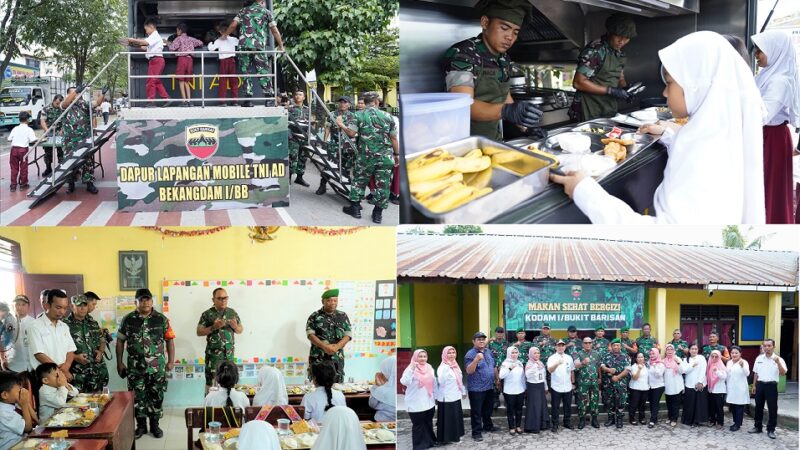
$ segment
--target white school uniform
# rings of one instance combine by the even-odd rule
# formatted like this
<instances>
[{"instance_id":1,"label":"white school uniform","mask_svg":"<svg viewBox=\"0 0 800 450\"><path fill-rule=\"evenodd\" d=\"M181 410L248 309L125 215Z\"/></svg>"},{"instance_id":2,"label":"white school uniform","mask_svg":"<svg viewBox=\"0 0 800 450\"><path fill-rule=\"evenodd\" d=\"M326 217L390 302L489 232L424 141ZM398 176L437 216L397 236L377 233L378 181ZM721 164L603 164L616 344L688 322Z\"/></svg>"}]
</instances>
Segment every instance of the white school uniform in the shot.
<instances>
[{"instance_id":1,"label":"white school uniform","mask_svg":"<svg viewBox=\"0 0 800 450\"><path fill-rule=\"evenodd\" d=\"M220 387L215 390L210 390L205 399L205 406L210 407L224 407L227 405L228 393L228 389ZM230 398L234 407L238 407L243 409L250 406L250 401L245 393L239 391L235 389L230 394Z\"/></svg>"},{"instance_id":2,"label":"white school uniform","mask_svg":"<svg viewBox=\"0 0 800 450\"><path fill-rule=\"evenodd\" d=\"M145 55L148 60L154 57L161 57L162 55L164 44L162 39L158 32L159 31L153 31L150 35L145 38L147 45L147 49Z\"/></svg>"},{"instance_id":3,"label":"white school uniform","mask_svg":"<svg viewBox=\"0 0 800 450\"><path fill-rule=\"evenodd\" d=\"M27 124L23 123L13 128L8 136L7 140L11 142L11 147L21 147L25 148L29 147L31 143L36 141L36 136L33 130Z\"/></svg>"},{"instance_id":4,"label":"white school uniform","mask_svg":"<svg viewBox=\"0 0 800 450\"><path fill-rule=\"evenodd\" d=\"M68 383L66 386L56 388L52 386L42 385L39 390L39 403L38 414L39 422L42 423L51 417L56 409L65 407L68 397L73 397L79 394L78 390Z\"/></svg>"},{"instance_id":5,"label":"white school uniform","mask_svg":"<svg viewBox=\"0 0 800 450\"><path fill-rule=\"evenodd\" d=\"M0 402L0 449L9 449L22 439L24 435L25 423L23 417L15 411L15 406L11 404Z\"/></svg>"},{"instance_id":6,"label":"white school uniform","mask_svg":"<svg viewBox=\"0 0 800 450\"><path fill-rule=\"evenodd\" d=\"M304 419L308 420L313 419L320 423L325 413L325 409L328 404L325 388L320 386L315 389L315 390L305 394L300 405L305 407ZM340 391L332 388L332 397L331 404L335 406L346 406L346 400L344 394Z\"/></svg>"}]
</instances>

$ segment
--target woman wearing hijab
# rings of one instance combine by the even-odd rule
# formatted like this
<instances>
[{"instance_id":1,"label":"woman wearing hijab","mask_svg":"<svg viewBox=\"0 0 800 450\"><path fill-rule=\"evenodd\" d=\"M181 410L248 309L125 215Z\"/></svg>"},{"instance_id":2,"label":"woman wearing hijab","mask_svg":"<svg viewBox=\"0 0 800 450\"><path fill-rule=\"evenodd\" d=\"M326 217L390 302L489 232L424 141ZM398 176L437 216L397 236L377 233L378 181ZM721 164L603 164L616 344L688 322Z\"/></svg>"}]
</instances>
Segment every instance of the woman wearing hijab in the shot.
<instances>
[{"instance_id":1,"label":"woman wearing hijab","mask_svg":"<svg viewBox=\"0 0 800 450\"><path fill-rule=\"evenodd\" d=\"M525 367L526 387L526 399L525 432L537 434L543 429L548 428L546 421L548 417L547 407L547 403L545 395L548 389L546 381L546 368L544 364L540 359L540 350L536 347L530 347L528 354L528 361Z\"/></svg>"},{"instance_id":2,"label":"woman wearing hijab","mask_svg":"<svg viewBox=\"0 0 800 450\"><path fill-rule=\"evenodd\" d=\"M368 403L370 407L376 410L374 421L396 421L396 356L393 355L383 360L380 366L380 375L376 374L376 385L371 388L371 393Z\"/></svg>"},{"instance_id":3,"label":"woman wearing hijab","mask_svg":"<svg viewBox=\"0 0 800 450\"><path fill-rule=\"evenodd\" d=\"M399 382L406 387L405 402L409 416L412 422L412 440L413 450L423 450L435 446L435 436L432 423L435 407L435 401L434 390L436 381L434 371L431 365L427 363L428 355L424 349L418 349L413 354L409 365L405 370Z\"/></svg>"},{"instance_id":4,"label":"woman wearing hijab","mask_svg":"<svg viewBox=\"0 0 800 450\"><path fill-rule=\"evenodd\" d=\"M761 93L766 111L763 123L763 149L766 210L767 223L776 224L790 224L795 222L792 212L792 160L793 146L789 126L800 127L800 82L798 71L796 53L789 34L779 30L771 30L752 36L758 66L762 68L755 78L756 83Z\"/></svg>"},{"instance_id":5,"label":"woman wearing hijab","mask_svg":"<svg viewBox=\"0 0 800 450\"><path fill-rule=\"evenodd\" d=\"M762 102L751 73L739 54L721 35L710 31L699 31L678 39L675 43L659 51L666 86L664 94L674 117L690 117L685 126L674 129L659 125L644 126L640 131L660 135L669 155L662 182L657 189L653 200L655 217L641 215L621 200L610 195L593 179L581 172L572 173L562 176L551 174L552 181L565 185L565 191L593 223L621 224L626 223L674 223L709 224L732 223L759 224L765 222L761 120Z\"/></svg>"},{"instance_id":6,"label":"woman wearing hijab","mask_svg":"<svg viewBox=\"0 0 800 450\"><path fill-rule=\"evenodd\" d=\"M665 390L665 381L664 377L666 369L664 362L661 359L658 348L651 348L649 352L649 356L648 385L649 383L648 399L650 410L650 419L648 424L648 428L652 428L658 423L658 415L660 400Z\"/></svg>"},{"instance_id":7,"label":"woman wearing hijab","mask_svg":"<svg viewBox=\"0 0 800 450\"><path fill-rule=\"evenodd\" d=\"M504 381L503 386L503 393L506 406L509 429L509 433L513 436L517 434L522 434L522 413L523 397L526 387L526 380L525 369L522 363L519 359L519 351L517 347L512 346L507 349L506 358L500 366L499 378Z\"/></svg>"},{"instance_id":8,"label":"woman wearing hijab","mask_svg":"<svg viewBox=\"0 0 800 450\"><path fill-rule=\"evenodd\" d=\"M644 354L637 352L635 361L630 367L631 378L629 384L629 396L630 400L629 409L629 421L631 425L645 424L645 405L649 391L649 368L645 362ZM638 424L635 416L638 410Z\"/></svg>"},{"instance_id":9,"label":"woman wearing hijab","mask_svg":"<svg viewBox=\"0 0 800 450\"><path fill-rule=\"evenodd\" d=\"M750 399L748 381L748 377L750 373L749 363L741 357L741 348L737 346L732 346L730 350L731 359L727 364L727 376L726 381L727 395L726 402L731 405L733 421L729 431L737 431L741 428L745 404L750 405Z\"/></svg>"},{"instance_id":10,"label":"woman wearing hijab","mask_svg":"<svg viewBox=\"0 0 800 450\"><path fill-rule=\"evenodd\" d=\"M280 442L277 433L271 424L265 421L257 420L253 420L244 424L241 428L238 440L238 450L281 450Z\"/></svg>"},{"instance_id":11,"label":"woman wearing hijab","mask_svg":"<svg viewBox=\"0 0 800 450\"><path fill-rule=\"evenodd\" d=\"M265 364L258 372L257 377L260 388L253 398L253 406L276 405L288 405L288 396L284 378L279 370Z\"/></svg>"},{"instance_id":12,"label":"woman wearing hijab","mask_svg":"<svg viewBox=\"0 0 800 450\"><path fill-rule=\"evenodd\" d=\"M442 351L442 361L437 370L438 386L439 386L437 404L437 440L440 445L451 443L457 443L465 433L463 414L461 401L468 394L463 384L463 373L456 359L457 355L456 348L447 345Z\"/></svg>"},{"instance_id":13,"label":"woman wearing hijab","mask_svg":"<svg viewBox=\"0 0 800 450\"><path fill-rule=\"evenodd\" d=\"M348 407L344 406L335 406L326 412L324 418L324 424L319 435L311 450L366 450L366 446L362 429L358 417L354 411Z\"/></svg>"},{"instance_id":14,"label":"woman wearing hijab","mask_svg":"<svg viewBox=\"0 0 800 450\"><path fill-rule=\"evenodd\" d=\"M684 380L681 369L681 359L675 354L675 347L671 344L667 344L665 348L665 356L662 362L665 368L664 373L664 390L668 413L668 419L670 426L675 427L677 424L682 397L684 390Z\"/></svg>"},{"instance_id":15,"label":"woman wearing hijab","mask_svg":"<svg viewBox=\"0 0 800 450\"><path fill-rule=\"evenodd\" d=\"M685 376L685 391L684 396L682 424L691 426L693 428L707 421L708 412L707 411L708 404L706 388L707 382L707 377L706 373L707 365L706 359L702 355L698 355L698 345L694 342L689 348L689 353L686 358L681 364L681 369Z\"/></svg>"},{"instance_id":16,"label":"woman wearing hijab","mask_svg":"<svg viewBox=\"0 0 800 450\"><path fill-rule=\"evenodd\" d=\"M708 427L716 425L718 429L722 429L724 418L724 408L726 392L726 385L727 371L721 358L721 354L718 350L714 350L710 354L707 367L706 376L708 384L709 422Z\"/></svg>"}]
</instances>

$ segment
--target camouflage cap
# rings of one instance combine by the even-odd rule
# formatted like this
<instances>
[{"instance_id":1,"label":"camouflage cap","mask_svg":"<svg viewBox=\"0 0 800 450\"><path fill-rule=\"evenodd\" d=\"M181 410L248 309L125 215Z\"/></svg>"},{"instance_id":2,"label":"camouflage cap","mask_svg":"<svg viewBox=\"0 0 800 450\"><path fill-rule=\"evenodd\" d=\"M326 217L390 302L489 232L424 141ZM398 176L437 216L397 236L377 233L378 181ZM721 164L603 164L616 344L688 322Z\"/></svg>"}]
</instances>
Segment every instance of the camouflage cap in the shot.
<instances>
[{"instance_id":1,"label":"camouflage cap","mask_svg":"<svg viewBox=\"0 0 800 450\"><path fill-rule=\"evenodd\" d=\"M351 97L346 96L342 96L337 99L337 102L345 102L353 104L350 98Z\"/></svg>"},{"instance_id":2,"label":"camouflage cap","mask_svg":"<svg viewBox=\"0 0 800 450\"><path fill-rule=\"evenodd\" d=\"M499 326L495 328L495 332L498 333L504 333L505 331L504 327L500 326Z\"/></svg>"},{"instance_id":3,"label":"camouflage cap","mask_svg":"<svg viewBox=\"0 0 800 450\"><path fill-rule=\"evenodd\" d=\"M30 300L29 299L26 295L22 294L19 294L15 296L13 302L16 303L17 301L21 301L27 303L25 304L30 304Z\"/></svg>"},{"instance_id":4,"label":"camouflage cap","mask_svg":"<svg viewBox=\"0 0 800 450\"><path fill-rule=\"evenodd\" d=\"M153 296L150 290L146 288L141 288L136 291L135 295L135 299L138 301L145 298L148 298L152 300Z\"/></svg>"},{"instance_id":5,"label":"camouflage cap","mask_svg":"<svg viewBox=\"0 0 800 450\"><path fill-rule=\"evenodd\" d=\"M362 100L366 103L377 101L380 97L378 93L373 91L368 91L370 92L366 92L361 95L361 100Z\"/></svg>"},{"instance_id":6,"label":"camouflage cap","mask_svg":"<svg viewBox=\"0 0 800 450\"><path fill-rule=\"evenodd\" d=\"M76 295L71 297L71 301L73 305L78 306L87 305L88 303L88 298L84 295L80 294L82 295Z\"/></svg>"},{"instance_id":7,"label":"camouflage cap","mask_svg":"<svg viewBox=\"0 0 800 450\"><path fill-rule=\"evenodd\" d=\"M525 333L525 330L522 328L520 328L516 330L516 333Z\"/></svg>"},{"instance_id":8,"label":"camouflage cap","mask_svg":"<svg viewBox=\"0 0 800 450\"><path fill-rule=\"evenodd\" d=\"M633 38L637 36L635 23L631 15L623 14L613 14L606 19L605 26L608 33L627 38Z\"/></svg>"},{"instance_id":9,"label":"camouflage cap","mask_svg":"<svg viewBox=\"0 0 800 450\"><path fill-rule=\"evenodd\" d=\"M630 328L626 326L627 327L622 327L620 330L620 332L629 332Z\"/></svg>"},{"instance_id":10,"label":"camouflage cap","mask_svg":"<svg viewBox=\"0 0 800 450\"><path fill-rule=\"evenodd\" d=\"M549 329L551 328L549 323L545 322L544 324L543 322L542 329Z\"/></svg>"},{"instance_id":11,"label":"camouflage cap","mask_svg":"<svg viewBox=\"0 0 800 450\"><path fill-rule=\"evenodd\" d=\"M481 0L476 6L482 15L507 21L517 25L521 26L526 18L531 15L532 5L528 0Z\"/></svg>"},{"instance_id":12,"label":"camouflage cap","mask_svg":"<svg viewBox=\"0 0 800 450\"><path fill-rule=\"evenodd\" d=\"M605 331L605 330L604 326L597 326L595 329L595 331L597 331L601 330Z\"/></svg>"},{"instance_id":13,"label":"camouflage cap","mask_svg":"<svg viewBox=\"0 0 800 450\"><path fill-rule=\"evenodd\" d=\"M322 295L322 299L326 299L339 296L339 289L330 289L325 291Z\"/></svg>"}]
</instances>

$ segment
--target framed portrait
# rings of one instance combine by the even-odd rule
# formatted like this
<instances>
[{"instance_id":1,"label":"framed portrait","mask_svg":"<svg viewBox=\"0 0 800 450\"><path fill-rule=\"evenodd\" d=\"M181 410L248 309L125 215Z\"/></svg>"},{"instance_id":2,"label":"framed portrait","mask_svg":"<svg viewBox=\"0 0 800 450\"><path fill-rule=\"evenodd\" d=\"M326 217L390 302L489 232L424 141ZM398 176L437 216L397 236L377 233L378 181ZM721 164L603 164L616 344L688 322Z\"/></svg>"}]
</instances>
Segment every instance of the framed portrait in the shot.
<instances>
[{"instance_id":1,"label":"framed portrait","mask_svg":"<svg viewBox=\"0 0 800 450\"><path fill-rule=\"evenodd\" d=\"M119 251L119 285L121 291L134 291L140 288L148 288L148 266L147 251Z\"/></svg>"}]
</instances>

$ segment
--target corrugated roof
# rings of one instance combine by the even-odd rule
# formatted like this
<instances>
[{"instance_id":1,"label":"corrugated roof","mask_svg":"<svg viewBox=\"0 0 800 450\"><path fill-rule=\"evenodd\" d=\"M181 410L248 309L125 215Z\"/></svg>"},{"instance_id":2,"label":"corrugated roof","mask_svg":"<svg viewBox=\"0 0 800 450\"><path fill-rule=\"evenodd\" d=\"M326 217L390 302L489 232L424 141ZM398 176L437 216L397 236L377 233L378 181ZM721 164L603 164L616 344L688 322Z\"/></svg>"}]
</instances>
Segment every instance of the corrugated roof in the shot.
<instances>
[{"instance_id":1,"label":"corrugated roof","mask_svg":"<svg viewBox=\"0 0 800 450\"><path fill-rule=\"evenodd\" d=\"M399 234L397 242L397 278L421 278L463 280L584 280L696 285L725 284L796 287L798 283L798 252L793 252L728 249L720 247L589 239L499 235L431 235Z\"/></svg>"}]
</instances>

